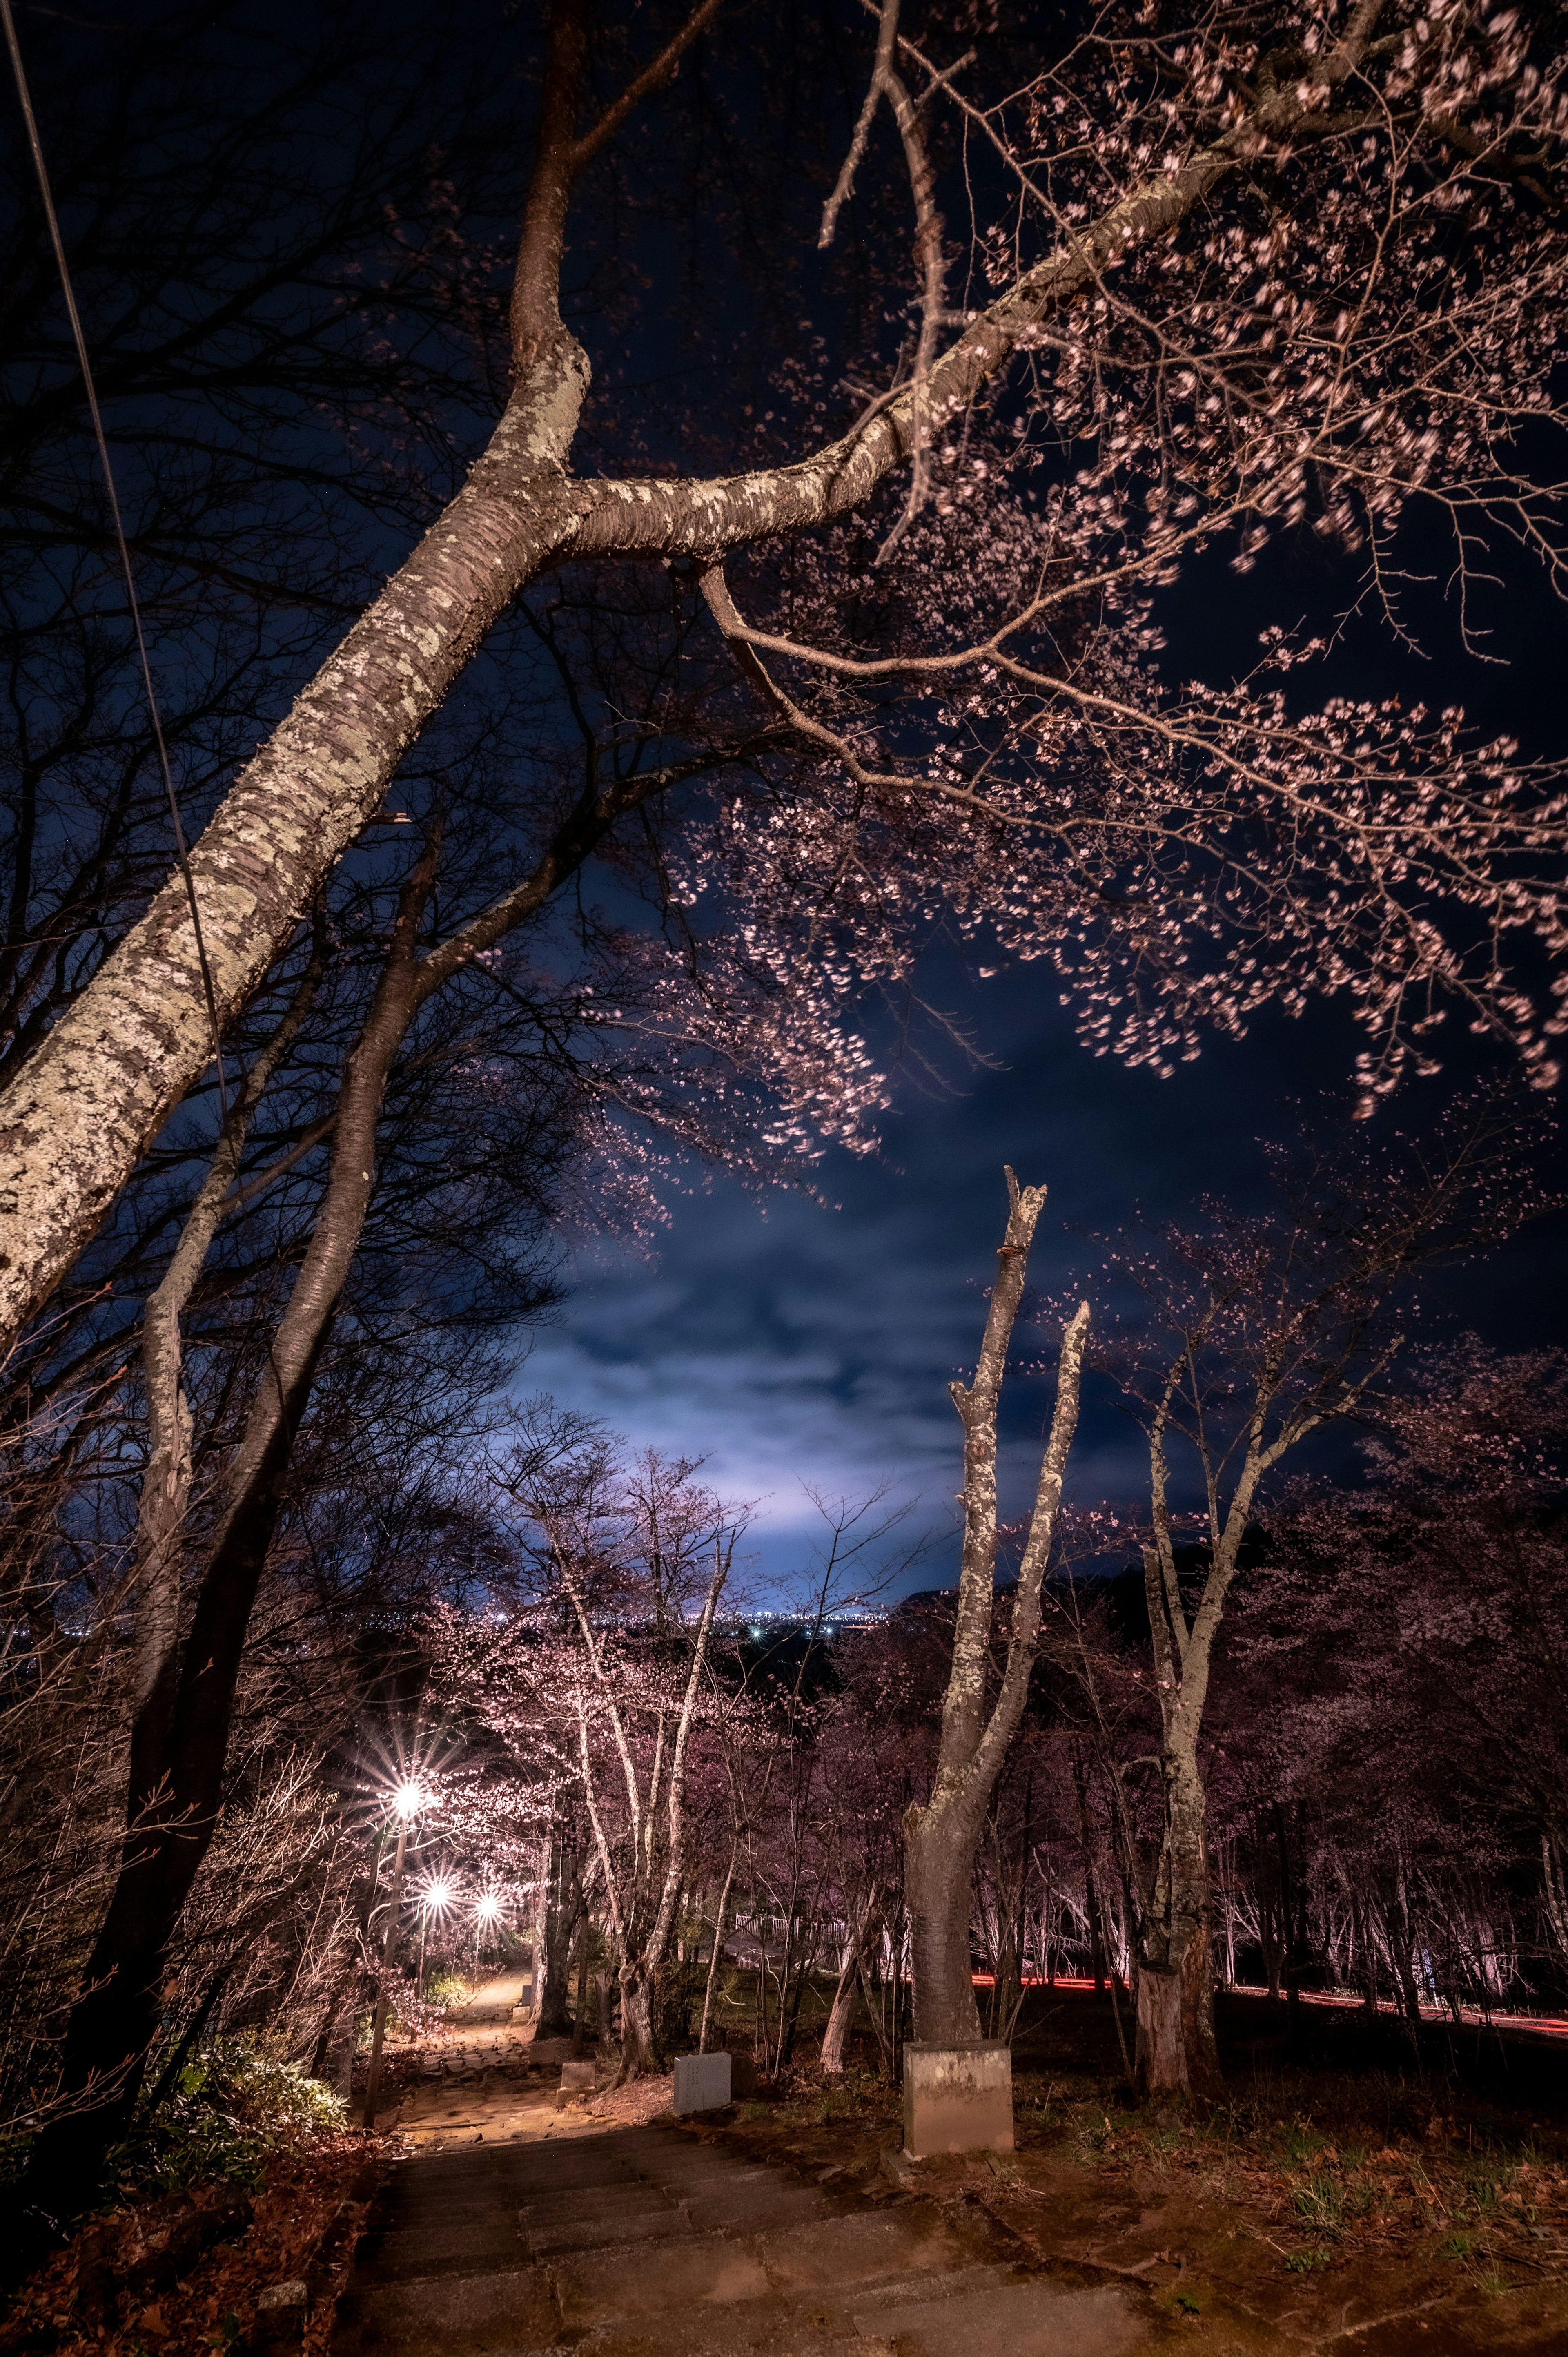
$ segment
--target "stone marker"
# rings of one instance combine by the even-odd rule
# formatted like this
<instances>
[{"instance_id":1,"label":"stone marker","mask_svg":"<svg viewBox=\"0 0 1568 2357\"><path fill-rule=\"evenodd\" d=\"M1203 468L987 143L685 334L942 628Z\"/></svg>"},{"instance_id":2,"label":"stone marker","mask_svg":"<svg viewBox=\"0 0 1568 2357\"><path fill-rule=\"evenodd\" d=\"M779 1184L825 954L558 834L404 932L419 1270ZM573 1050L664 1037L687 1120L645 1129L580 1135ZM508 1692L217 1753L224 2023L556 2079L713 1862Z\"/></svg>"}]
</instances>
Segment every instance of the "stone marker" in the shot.
<instances>
[{"instance_id":1,"label":"stone marker","mask_svg":"<svg viewBox=\"0 0 1568 2357\"><path fill-rule=\"evenodd\" d=\"M596 2064L593 2060L564 2061L562 2066L561 2091L564 2093L592 2091L596 2083Z\"/></svg>"},{"instance_id":2,"label":"stone marker","mask_svg":"<svg viewBox=\"0 0 1568 2357\"><path fill-rule=\"evenodd\" d=\"M907 2042L903 2050L904 2148L913 2159L952 2152L1014 2149L1010 2047L1004 2041L985 2041L958 2046L938 2046Z\"/></svg>"},{"instance_id":3,"label":"stone marker","mask_svg":"<svg viewBox=\"0 0 1568 2357\"><path fill-rule=\"evenodd\" d=\"M673 2109L677 2115L698 2113L725 2107L731 2102L731 2058L726 2051L677 2056L674 2061Z\"/></svg>"}]
</instances>

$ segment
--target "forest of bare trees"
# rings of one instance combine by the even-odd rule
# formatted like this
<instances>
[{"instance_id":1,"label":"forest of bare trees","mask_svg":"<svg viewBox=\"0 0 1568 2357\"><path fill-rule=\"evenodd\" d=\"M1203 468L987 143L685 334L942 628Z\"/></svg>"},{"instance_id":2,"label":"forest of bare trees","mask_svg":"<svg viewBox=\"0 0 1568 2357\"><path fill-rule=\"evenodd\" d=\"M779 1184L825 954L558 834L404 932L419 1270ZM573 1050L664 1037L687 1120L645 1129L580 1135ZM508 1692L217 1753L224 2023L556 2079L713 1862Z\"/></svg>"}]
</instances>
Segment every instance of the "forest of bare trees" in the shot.
<instances>
[{"instance_id":1,"label":"forest of bare trees","mask_svg":"<svg viewBox=\"0 0 1568 2357\"><path fill-rule=\"evenodd\" d=\"M555 5L523 22L328 8L275 35L241 15L15 19L125 525L123 558L31 150L5 156L0 629L8 866L0 1016L3 2133L52 2233L206 2039L244 2031L339 2082L436 1871L466 1898L446 1941L526 1950L553 2017L613 2030L628 2077L714 2034L746 1971L757 2057L775 2077L814 2039L823 2065L1011 2031L1026 1980L1127 1984L1127 2074L1146 2093L1216 2090L1215 1985L1457 2011L1559 2004L1568 1981L1560 1359L1414 1342L1404 1308L1430 1261L1490 1250L1543 1200L1506 1086L1412 1156L1298 1166L1266 1215L1227 1204L1101 1254L1116 1298L1057 1316L1025 1289L1043 1189L1016 1185L972 1379L953 1385L963 1533L923 1598L876 1503L825 1503L823 1560L786 1605L747 1592L746 1506L703 1485L704 1434L676 1461L632 1452L567 1401L523 1404L530 1331L560 1307L575 1243L657 1234L668 1180L697 1167L799 1185L832 1153L874 1154L930 945L1040 979L1090 1051L1173 1076L1206 1038L1333 1000L1357 1033L1337 1075L1374 1132L1399 1087L1481 1055L1548 1092L1563 1023L1563 760L1337 668L1355 632L1404 662L1434 576L1466 660L1491 659L1487 595L1505 564L1551 597L1563 580L1563 57L1552 14L1383 0L1029 10ZM997 1406L1019 1318L1057 1384L1027 1529L1000 1518ZM1142 1426L1147 1493L1065 1505L1082 1383ZM1182 677L1164 651L1225 577L1257 587L1245 640ZM1273 558L1310 544L1330 570L1310 617ZM400 1923L385 1909L397 1791L415 1851Z\"/></svg>"}]
</instances>

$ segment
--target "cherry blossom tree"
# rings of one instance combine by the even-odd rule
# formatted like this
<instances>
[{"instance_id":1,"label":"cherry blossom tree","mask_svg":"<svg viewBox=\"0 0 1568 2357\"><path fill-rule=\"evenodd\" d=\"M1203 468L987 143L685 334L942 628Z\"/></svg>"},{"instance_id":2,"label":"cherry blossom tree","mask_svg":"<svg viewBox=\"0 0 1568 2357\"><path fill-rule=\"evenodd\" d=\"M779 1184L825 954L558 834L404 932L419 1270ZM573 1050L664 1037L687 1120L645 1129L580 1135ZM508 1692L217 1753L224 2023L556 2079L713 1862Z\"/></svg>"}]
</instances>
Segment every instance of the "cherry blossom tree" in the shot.
<instances>
[{"instance_id":1,"label":"cherry blossom tree","mask_svg":"<svg viewBox=\"0 0 1568 2357\"><path fill-rule=\"evenodd\" d=\"M727 1583L742 1523L697 1480L695 1461L666 1462L651 1451L628 1463L597 1427L540 1399L529 1406L516 1447L497 1467L499 1491L536 1554L538 1600L499 1631L468 1631L447 1666L456 1688L470 1687L467 1707L494 1729L519 1761L531 1761L581 1813L589 1853L581 1898L603 1915L619 1982L623 2078L654 2065L653 2000L673 1933L689 1863L687 1813L693 1738L705 1712L714 1619Z\"/></svg>"},{"instance_id":2,"label":"cherry blossom tree","mask_svg":"<svg viewBox=\"0 0 1568 2357\"><path fill-rule=\"evenodd\" d=\"M1568 1660L1561 1519L1568 1372L1556 1351L1502 1357L1473 1340L1423 1353L1407 1394L1391 1405L1366 1451L1368 1480L1360 1490L1302 1491L1270 1518L1268 1563L1246 1598L1238 1642L1242 1675L1273 1694L1272 1774L1279 1799L1313 1823L1319 1879L1340 1898L1351 1967L1369 2004L1389 1989L1411 2018L1437 1990L1486 2005L1508 1992L1561 1988L1568 1962L1562 1894L1568 1781L1559 1697ZM1345 1804L1371 1783L1380 1794L1376 1813Z\"/></svg>"},{"instance_id":3,"label":"cherry blossom tree","mask_svg":"<svg viewBox=\"0 0 1568 2357\"><path fill-rule=\"evenodd\" d=\"M1491 533L1509 537L1558 577L1559 511L1547 449L1560 423L1550 376L1565 268L1556 191L1563 128L1561 59L1515 13L1395 0L1190 12L1168 29L1112 7L1081 34L945 60L898 30L896 0L884 0L867 114L822 229L834 236L886 102L909 175L918 231L917 328L842 426L789 403L790 456L762 456L763 420L715 473L571 471L591 364L560 307L561 259L574 201L699 44L725 39L720 0L656 31L616 92L590 110L588 22L578 0L554 9L510 302L512 391L465 484L237 779L191 855L199 944L183 877L166 887L35 1049L0 1109L8 1243L0 1289L12 1334L92 1235L134 1164L267 974L498 617L542 573L662 559L736 661L736 695L781 732L811 780L784 835L740 795L685 847L686 891L745 872L766 907L759 935L731 928L736 959L765 954L783 974L832 949L861 976L905 967L909 922L945 903L966 930L1058 966L1093 1045L1166 1065L1209 1021L1235 1030L1262 1005L1342 991L1368 1031L1363 1081L1372 1095L1431 1053L1445 1003L1513 1046L1544 1082L1555 1016L1503 953L1528 938L1561 953L1555 868L1563 831L1556 775L1395 702L1301 701L1300 648L1271 624L1258 673L1236 685L1163 684L1155 608L1217 547L1247 567L1275 537L1311 526L1364 568L1364 596L1397 623L1403 519L1424 511L1449 527L1465 580ZM977 155L966 278L984 303L951 308L940 164L926 124L949 112ZM562 890L572 863L550 856L503 879L480 930ZM623 795L593 788L566 824L596 842L624 823ZM901 590L869 650L850 621L881 583Z\"/></svg>"},{"instance_id":4,"label":"cherry blossom tree","mask_svg":"<svg viewBox=\"0 0 1568 2357\"><path fill-rule=\"evenodd\" d=\"M1251 1530L1277 1469L1326 1424L1369 1413L1394 1385L1413 1278L1429 1263L1500 1241L1525 1214L1520 1126L1508 1109L1484 1102L1456 1110L1431 1149L1306 1151L1296 1167L1281 1157L1278 1212L1249 1219L1211 1202L1196 1226L1169 1228L1150 1248L1118 1241L1108 1264L1134 1286L1138 1310L1103 1349L1123 1398L1144 1427L1149 1450L1151 1539L1143 1558L1160 1735L1152 1765L1160 1778L1161 1837L1155 1870L1140 1899L1136 2079L1144 2091L1216 2093L1221 2082L1214 2042L1208 1795L1202 1749L1217 1643ZM1204 1501L1192 1523L1197 1559L1181 1560L1177 1484L1191 1480ZM1123 1811L1123 1851L1132 1866L1132 1828Z\"/></svg>"}]
</instances>

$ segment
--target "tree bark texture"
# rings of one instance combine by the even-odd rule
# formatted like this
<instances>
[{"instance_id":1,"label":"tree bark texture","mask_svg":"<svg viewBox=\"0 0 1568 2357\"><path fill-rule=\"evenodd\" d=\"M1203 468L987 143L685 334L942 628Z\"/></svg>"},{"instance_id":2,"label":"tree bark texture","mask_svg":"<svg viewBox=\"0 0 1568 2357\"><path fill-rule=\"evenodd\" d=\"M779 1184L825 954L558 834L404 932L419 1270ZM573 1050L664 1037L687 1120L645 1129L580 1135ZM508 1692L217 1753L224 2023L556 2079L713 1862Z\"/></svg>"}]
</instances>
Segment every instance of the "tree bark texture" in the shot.
<instances>
[{"instance_id":1,"label":"tree bark texture","mask_svg":"<svg viewBox=\"0 0 1568 2357\"><path fill-rule=\"evenodd\" d=\"M1165 1761L1165 1827L1156 1881L1150 1953L1138 1971L1134 2082L1140 2093L1154 2095L1181 2093L1214 2096L1221 2086L1214 2028L1210 1938L1210 1881L1206 1827L1206 1794L1195 1762L1167 1754Z\"/></svg>"},{"instance_id":2,"label":"tree bark texture","mask_svg":"<svg viewBox=\"0 0 1568 2357\"><path fill-rule=\"evenodd\" d=\"M905 1897L911 1921L915 2037L939 2046L973 2042L981 2037L971 1963L971 1910L975 1853L994 1785L1022 1715L1037 1643L1043 1582L1058 1515L1066 1464L1077 1421L1089 1305L1081 1305L1064 1334L1058 1363L1057 1399L1011 1611L1011 1627L999 1693L987 1709L995 1596L997 1412L1011 1333L1023 1291L1027 1256L1046 1189L1022 1189L1008 1169L1010 1211L973 1383L950 1387L964 1429L964 1537L953 1644L935 1777L928 1803L911 1806L904 1818Z\"/></svg>"},{"instance_id":3,"label":"tree bark texture","mask_svg":"<svg viewBox=\"0 0 1568 2357\"><path fill-rule=\"evenodd\" d=\"M1145 2095L1191 2093L1212 2098L1222 2089L1214 2029L1210 1943L1210 1880L1207 1835L1207 1797L1197 1746L1206 1699L1212 1624L1202 1609L1189 1630L1166 1546L1145 1550L1144 1569L1163 1724L1160 1766L1164 1785L1164 1830L1151 1902L1146 1911L1138 1977L1134 2084Z\"/></svg>"},{"instance_id":4,"label":"tree bark texture","mask_svg":"<svg viewBox=\"0 0 1568 2357\"><path fill-rule=\"evenodd\" d=\"M550 1881L542 1912L541 1934L535 1944L535 2036L545 2038L569 2036L573 2027L568 2004L571 1947L585 1910L577 1850L562 1841L553 1845Z\"/></svg>"}]
</instances>

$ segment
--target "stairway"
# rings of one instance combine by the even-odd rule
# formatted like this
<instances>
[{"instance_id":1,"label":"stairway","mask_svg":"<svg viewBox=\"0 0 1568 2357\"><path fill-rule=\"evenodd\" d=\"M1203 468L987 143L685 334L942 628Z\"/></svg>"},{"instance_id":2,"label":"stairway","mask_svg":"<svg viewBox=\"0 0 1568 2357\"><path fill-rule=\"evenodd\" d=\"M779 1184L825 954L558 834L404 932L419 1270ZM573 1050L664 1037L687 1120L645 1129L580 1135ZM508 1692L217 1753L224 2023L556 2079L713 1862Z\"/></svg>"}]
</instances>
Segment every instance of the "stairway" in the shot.
<instances>
[{"instance_id":1,"label":"stairway","mask_svg":"<svg viewBox=\"0 0 1568 2357\"><path fill-rule=\"evenodd\" d=\"M758 2167L674 2131L646 2126L549 2142L534 2138L420 2156L400 2164L373 2208L332 2341L333 2357L522 2357L568 2347L601 2357L1125 2357L1155 2342L1154 2319L1138 2295L1116 2287L1083 2290L974 2258L932 2205L913 2200L880 2211L853 2206L776 2167Z\"/></svg>"}]
</instances>

